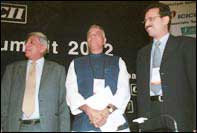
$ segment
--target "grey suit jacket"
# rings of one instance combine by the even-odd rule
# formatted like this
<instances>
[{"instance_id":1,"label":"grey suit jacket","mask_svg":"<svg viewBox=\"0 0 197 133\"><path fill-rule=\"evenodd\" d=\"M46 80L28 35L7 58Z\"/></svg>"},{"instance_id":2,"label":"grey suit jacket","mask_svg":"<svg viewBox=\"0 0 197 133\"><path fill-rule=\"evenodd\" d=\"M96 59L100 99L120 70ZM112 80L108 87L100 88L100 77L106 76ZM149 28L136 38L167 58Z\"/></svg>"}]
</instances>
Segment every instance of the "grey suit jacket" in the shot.
<instances>
[{"instance_id":1,"label":"grey suit jacket","mask_svg":"<svg viewBox=\"0 0 197 133\"><path fill-rule=\"evenodd\" d=\"M52 132L65 131L70 131L70 115L68 107L66 103L65 97L66 93L65 84L65 71L64 67L54 62L49 61L45 60L40 84L39 93L39 108L41 124L42 129L46 132L48 131ZM25 87L26 71L27 65L27 61L20 61L7 66L5 73L1 82L1 126L4 131L19 131L20 125L20 120L22 116L22 106Z\"/></svg>"}]
</instances>

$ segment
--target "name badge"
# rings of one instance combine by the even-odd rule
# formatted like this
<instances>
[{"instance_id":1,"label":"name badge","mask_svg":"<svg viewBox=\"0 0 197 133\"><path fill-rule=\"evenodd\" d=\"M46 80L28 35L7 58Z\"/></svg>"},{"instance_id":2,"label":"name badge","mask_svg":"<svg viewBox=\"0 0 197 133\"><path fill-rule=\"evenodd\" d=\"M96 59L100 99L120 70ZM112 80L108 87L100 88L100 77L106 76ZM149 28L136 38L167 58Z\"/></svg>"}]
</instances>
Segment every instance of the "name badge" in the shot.
<instances>
[{"instance_id":1,"label":"name badge","mask_svg":"<svg viewBox=\"0 0 197 133\"><path fill-rule=\"evenodd\" d=\"M156 85L161 84L161 80L159 70L160 70L159 66L158 68L153 68L152 71L151 84L155 84Z\"/></svg>"},{"instance_id":2,"label":"name badge","mask_svg":"<svg viewBox=\"0 0 197 133\"><path fill-rule=\"evenodd\" d=\"M96 94L104 90L105 86L105 80L103 79L94 79L93 92L95 94Z\"/></svg>"}]
</instances>

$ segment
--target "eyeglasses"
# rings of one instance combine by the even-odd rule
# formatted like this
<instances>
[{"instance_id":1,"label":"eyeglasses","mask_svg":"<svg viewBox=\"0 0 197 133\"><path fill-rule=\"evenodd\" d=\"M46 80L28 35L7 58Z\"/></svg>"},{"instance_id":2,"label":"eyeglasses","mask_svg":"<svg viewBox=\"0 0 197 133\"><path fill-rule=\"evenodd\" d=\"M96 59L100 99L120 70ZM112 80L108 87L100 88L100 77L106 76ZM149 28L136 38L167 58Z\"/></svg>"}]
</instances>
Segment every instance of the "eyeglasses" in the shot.
<instances>
[{"instance_id":1,"label":"eyeglasses","mask_svg":"<svg viewBox=\"0 0 197 133\"><path fill-rule=\"evenodd\" d=\"M160 16L153 16L155 17L150 17L142 21L142 24L144 24L148 21L152 22L153 21L158 17L162 17Z\"/></svg>"}]
</instances>

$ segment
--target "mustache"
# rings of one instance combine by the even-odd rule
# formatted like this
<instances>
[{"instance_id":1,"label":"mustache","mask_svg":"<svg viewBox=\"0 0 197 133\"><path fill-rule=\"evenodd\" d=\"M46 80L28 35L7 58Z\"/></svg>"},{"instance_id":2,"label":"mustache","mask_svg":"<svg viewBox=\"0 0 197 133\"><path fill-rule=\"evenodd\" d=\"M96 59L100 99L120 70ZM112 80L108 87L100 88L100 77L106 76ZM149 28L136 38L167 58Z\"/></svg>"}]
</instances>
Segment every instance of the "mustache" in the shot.
<instances>
[{"instance_id":1,"label":"mustache","mask_svg":"<svg viewBox=\"0 0 197 133\"><path fill-rule=\"evenodd\" d=\"M152 25L149 25L145 27L146 31L149 27L152 27Z\"/></svg>"}]
</instances>

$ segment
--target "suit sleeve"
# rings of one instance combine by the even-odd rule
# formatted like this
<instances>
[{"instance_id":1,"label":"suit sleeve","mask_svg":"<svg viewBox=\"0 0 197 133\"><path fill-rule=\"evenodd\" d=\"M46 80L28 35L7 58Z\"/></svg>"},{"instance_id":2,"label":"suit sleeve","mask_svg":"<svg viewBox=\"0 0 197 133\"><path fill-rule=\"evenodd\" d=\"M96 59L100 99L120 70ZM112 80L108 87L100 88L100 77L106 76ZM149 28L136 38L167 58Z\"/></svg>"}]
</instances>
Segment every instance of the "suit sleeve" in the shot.
<instances>
[{"instance_id":1,"label":"suit sleeve","mask_svg":"<svg viewBox=\"0 0 197 133\"><path fill-rule=\"evenodd\" d=\"M184 62L186 70L187 78L189 81L189 85L191 86L193 93L192 91L194 103L194 127L193 127L196 131L196 43L195 39L188 39L190 40L184 42L186 43L182 45L184 46L183 51L184 53L183 54Z\"/></svg>"},{"instance_id":2,"label":"suit sleeve","mask_svg":"<svg viewBox=\"0 0 197 133\"><path fill-rule=\"evenodd\" d=\"M141 71L143 70L142 66L143 68L141 60L141 53L142 52L138 51L137 59L136 64L137 64L136 68L137 82L136 81L137 85L137 92L138 90L137 98L138 112L138 116L142 117L140 116L142 115L143 116L141 108L143 107L142 104L143 102L144 104L142 97L141 99L142 93L141 95L142 90Z\"/></svg>"},{"instance_id":3,"label":"suit sleeve","mask_svg":"<svg viewBox=\"0 0 197 133\"><path fill-rule=\"evenodd\" d=\"M8 66L8 68L7 66L1 82L1 127L2 131L6 131L7 128L5 127L7 126L8 108L10 96L11 87L12 77L12 71L11 66Z\"/></svg>"},{"instance_id":4,"label":"suit sleeve","mask_svg":"<svg viewBox=\"0 0 197 133\"><path fill-rule=\"evenodd\" d=\"M66 97L65 79L65 70L62 66L61 68L60 75L60 84L59 99L59 118L60 132L69 132L70 130L70 114L69 109L67 105L65 97Z\"/></svg>"}]
</instances>

